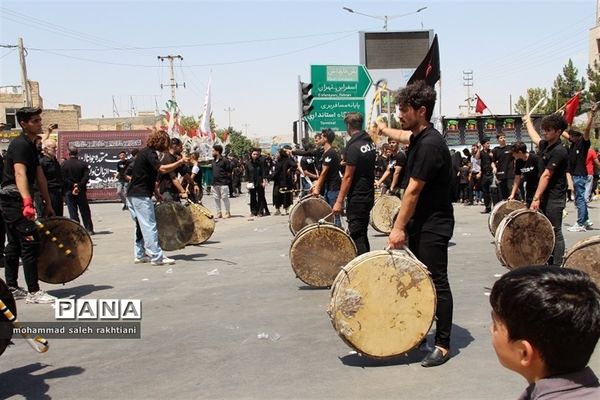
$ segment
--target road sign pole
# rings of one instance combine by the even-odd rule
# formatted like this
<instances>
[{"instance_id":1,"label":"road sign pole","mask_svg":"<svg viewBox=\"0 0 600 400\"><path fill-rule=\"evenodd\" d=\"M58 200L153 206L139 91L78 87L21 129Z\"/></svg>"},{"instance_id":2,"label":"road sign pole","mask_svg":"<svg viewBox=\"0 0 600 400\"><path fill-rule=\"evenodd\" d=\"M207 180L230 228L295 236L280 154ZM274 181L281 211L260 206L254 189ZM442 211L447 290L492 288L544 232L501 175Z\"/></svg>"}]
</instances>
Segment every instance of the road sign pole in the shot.
<instances>
[{"instance_id":1,"label":"road sign pole","mask_svg":"<svg viewBox=\"0 0 600 400\"><path fill-rule=\"evenodd\" d=\"M298 75L298 85L297 83L298 91L298 113L297 134L298 140L301 144L304 137L304 130L303 117L302 90L302 86L301 77L302 76Z\"/></svg>"}]
</instances>

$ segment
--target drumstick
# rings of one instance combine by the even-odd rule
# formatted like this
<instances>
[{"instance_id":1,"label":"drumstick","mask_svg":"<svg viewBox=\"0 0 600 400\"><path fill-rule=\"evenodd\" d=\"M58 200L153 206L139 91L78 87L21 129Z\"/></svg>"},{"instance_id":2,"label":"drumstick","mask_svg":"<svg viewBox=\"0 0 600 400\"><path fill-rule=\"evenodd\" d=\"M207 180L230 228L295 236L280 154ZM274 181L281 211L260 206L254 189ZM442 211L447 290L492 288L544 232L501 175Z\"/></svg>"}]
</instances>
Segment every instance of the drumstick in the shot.
<instances>
[{"instance_id":1,"label":"drumstick","mask_svg":"<svg viewBox=\"0 0 600 400\"><path fill-rule=\"evenodd\" d=\"M43 223L36 219L34 221L38 228L43 231L46 236L50 237L50 240L57 245L58 248L62 250L64 249L64 254L68 256L72 254L71 250L65 247L63 243L59 241L57 237L53 235L49 229L47 229Z\"/></svg>"},{"instance_id":2,"label":"drumstick","mask_svg":"<svg viewBox=\"0 0 600 400\"><path fill-rule=\"evenodd\" d=\"M544 105L547 101L548 100L546 96L544 96L526 113L527 118L528 117L532 115L534 111L544 103Z\"/></svg>"},{"instance_id":3,"label":"drumstick","mask_svg":"<svg viewBox=\"0 0 600 400\"><path fill-rule=\"evenodd\" d=\"M333 215L333 211L324 217L318 220L318 223L321 224L328 222L326 220L326 219Z\"/></svg>"},{"instance_id":4,"label":"drumstick","mask_svg":"<svg viewBox=\"0 0 600 400\"><path fill-rule=\"evenodd\" d=\"M281 193L289 193L300 192L303 190L301 189L290 189L280 188L279 191Z\"/></svg>"},{"instance_id":5,"label":"drumstick","mask_svg":"<svg viewBox=\"0 0 600 400\"><path fill-rule=\"evenodd\" d=\"M34 350L40 353L44 353L49 350L49 345L47 340L40 336L36 336L32 339L27 333L20 330L20 332L23 337L29 344ZM17 328L22 328L21 323L17 320L15 315L11 311L5 303L0 299L0 310L8 320L10 322Z\"/></svg>"}]
</instances>

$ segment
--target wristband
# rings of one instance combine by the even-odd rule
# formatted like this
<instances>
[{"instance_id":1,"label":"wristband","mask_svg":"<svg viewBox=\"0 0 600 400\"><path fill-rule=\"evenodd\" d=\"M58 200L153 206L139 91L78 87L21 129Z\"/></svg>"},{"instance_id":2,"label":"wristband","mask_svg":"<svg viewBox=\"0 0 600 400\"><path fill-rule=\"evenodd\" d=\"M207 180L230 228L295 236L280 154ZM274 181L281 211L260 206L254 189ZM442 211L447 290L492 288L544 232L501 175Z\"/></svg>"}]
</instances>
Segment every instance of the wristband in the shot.
<instances>
[{"instance_id":1,"label":"wristband","mask_svg":"<svg viewBox=\"0 0 600 400\"><path fill-rule=\"evenodd\" d=\"M23 198L23 203L26 208L28 206L33 207L34 203L33 204L33 199L30 197L25 197L27 198Z\"/></svg>"}]
</instances>

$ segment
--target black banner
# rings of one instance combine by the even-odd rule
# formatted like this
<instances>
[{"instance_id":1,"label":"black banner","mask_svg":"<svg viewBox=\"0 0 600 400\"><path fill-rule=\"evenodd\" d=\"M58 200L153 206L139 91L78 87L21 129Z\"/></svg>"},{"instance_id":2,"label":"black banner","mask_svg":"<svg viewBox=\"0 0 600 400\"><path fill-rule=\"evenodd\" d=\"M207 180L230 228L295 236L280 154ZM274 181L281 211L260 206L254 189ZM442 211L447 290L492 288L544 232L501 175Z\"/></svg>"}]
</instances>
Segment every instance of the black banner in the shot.
<instances>
[{"instance_id":1,"label":"black banner","mask_svg":"<svg viewBox=\"0 0 600 400\"><path fill-rule=\"evenodd\" d=\"M498 116L485 116L463 117L450 118L442 117L442 123L443 135L445 138L448 146L460 146L471 145L479 141L484 138L488 139L492 145L497 144L496 136L501 133L505 135L507 144L514 143L518 141L522 141L526 143L531 143L531 140L524 126L520 115L502 115ZM536 115L531 117L537 131L542 135L540 129L541 115Z\"/></svg>"}]
</instances>

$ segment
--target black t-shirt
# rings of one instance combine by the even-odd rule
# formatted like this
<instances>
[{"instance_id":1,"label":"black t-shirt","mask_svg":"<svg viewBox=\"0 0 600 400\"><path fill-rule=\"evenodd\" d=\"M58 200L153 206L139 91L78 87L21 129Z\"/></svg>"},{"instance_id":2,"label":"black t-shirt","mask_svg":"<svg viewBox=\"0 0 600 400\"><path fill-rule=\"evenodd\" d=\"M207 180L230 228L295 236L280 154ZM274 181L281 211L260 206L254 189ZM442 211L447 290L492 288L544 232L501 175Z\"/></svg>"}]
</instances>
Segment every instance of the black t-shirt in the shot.
<instances>
[{"instance_id":1,"label":"black t-shirt","mask_svg":"<svg viewBox=\"0 0 600 400\"><path fill-rule=\"evenodd\" d=\"M11 140L5 157L2 181L2 187L6 187L8 185L16 185L15 178L14 164L18 163L26 165L26 174L29 185L33 185L36 178L36 171L39 164L39 153L34 143L29 140L24 132L21 135Z\"/></svg>"},{"instance_id":2,"label":"black t-shirt","mask_svg":"<svg viewBox=\"0 0 600 400\"><path fill-rule=\"evenodd\" d=\"M126 171L130 161L128 160L119 160L117 164L117 180L120 182L126 182L125 175Z\"/></svg>"},{"instance_id":3,"label":"black t-shirt","mask_svg":"<svg viewBox=\"0 0 600 400\"><path fill-rule=\"evenodd\" d=\"M552 200L566 200L567 181L566 175L568 164L568 152L559 140L554 144L549 146L547 140L541 140L539 143L540 167L540 175L547 169L552 171L552 175L541 200L542 204Z\"/></svg>"},{"instance_id":4,"label":"black t-shirt","mask_svg":"<svg viewBox=\"0 0 600 400\"><path fill-rule=\"evenodd\" d=\"M159 193L171 192L177 194L178 190L173 185L172 179L176 179L179 173L183 174L181 166L180 168L165 174L159 174L158 181L159 179ZM166 165L174 163L177 161L177 157L169 152L165 152L163 157L161 161L161 165Z\"/></svg>"},{"instance_id":5,"label":"black t-shirt","mask_svg":"<svg viewBox=\"0 0 600 400\"><path fill-rule=\"evenodd\" d=\"M345 151L344 158L347 165L355 166L355 170L350 189L347 195L348 200L352 199L355 201L374 201L374 181L376 150L376 146L368 134L364 130L354 134L348 142Z\"/></svg>"},{"instance_id":6,"label":"black t-shirt","mask_svg":"<svg viewBox=\"0 0 600 400\"><path fill-rule=\"evenodd\" d=\"M76 158L75 156L72 156L62 163L61 167L65 190L69 192L73 190L76 183L81 191L85 190L89 179L89 164Z\"/></svg>"},{"instance_id":7,"label":"black t-shirt","mask_svg":"<svg viewBox=\"0 0 600 400\"><path fill-rule=\"evenodd\" d=\"M324 152L321 159L321 163L323 167L328 167L327 174L325 180L324 191L339 191L341 186L340 165L340 157L336 150L332 146L330 149Z\"/></svg>"},{"instance_id":8,"label":"black t-shirt","mask_svg":"<svg viewBox=\"0 0 600 400\"><path fill-rule=\"evenodd\" d=\"M534 154L529 154L527 160L519 159L515 160L515 176L521 176L522 181L525 182L526 196L525 200L529 204L531 203L538 186L540 174L538 157Z\"/></svg>"},{"instance_id":9,"label":"black t-shirt","mask_svg":"<svg viewBox=\"0 0 600 400\"><path fill-rule=\"evenodd\" d=\"M152 197L154 190L159 168L161 164L158 157L156 150L146 147L138 152L132 170L132 174L127 195L131 197Z\"/></svg>"},{"instance_id":10,"label":"black t-shirt","mask_svg":"<svg viewBox=\"0 0 600 400\"><path fill-rule=\"evenodd\" d=\"M509 171L513 165L512 160L512 152L510 146L504 145L506 146L497 147L492 150L493 159L496 165L496 176L499 180L503 180L508 178L513 174Z\"/></svg>"},{"instance_id":11,"label":"black t-shirt","mask_svg":"<svg viewBox=\"0 0 600 400\"><path fill-rule=\"evenodd\" d=\"M480 164L482 175L492 175L493 171L491 164L492 160L491 157L488 152L481 148L480 153Z\"/></svg>"},{"instance_id":12,"label":"black t-shirt","mask_svg":"<svg viewBox=\"0 0 600 400\"><path fill-rule=\"evenodd\" d=\"M411 136L407 157L406 175L410 178L415 178L425 182L417 203L414 214L407 229L409 234L425 231L435 233L449 238L453 235L454 221L453 209L451 199L451 186L453 170L450 152L444 140L439 132L430 125L419 134Z\"/></svg>"},{"instance_id":13,"label":"black t-shirt","mask_svg":"<svg viewBox=\"0 0 600 400\"><path fill-rule=\"evenodd\" d=\"M213 179L213 186L227 186L231 182L232 168L231 163L226 158L222 157L218 159L213 159L212 163Z\"/></svg>"},{"instance_id":14,"label":"black t-shirt","mask_svg":"<svg viewBox=\"0 0 600 400\"><path fill-rule=\"evenodd\" d=\"M316 164L314 156L313 156L306 155L301 157L300 164L302 170L316 175L317 174L316 169ZM317 179L309 178L312 181Z\"/></svg>"},{"instance_id":15,"label":"black t-shirt","mask_svg":"<svg viewBox=\"0 0 600 400\"><path fill-rule=\"evenodd\" d=\"M407 160L406 154L403 150L399 150L392 158L392 160L389 165L390 171L390 177L392 178L389 182L390 186L393 180L393 175L395 172L395 167L400 167L401 169L400 175L397 181L396 185L398 185L393 189L400 188L406 188L407 181L403 178L406 176L405 172L405 168Z\"/></svg>"},{"instance_id":16,"label":"black t-shirt","mask_svg":"<svg viewBox=\"0 0 600 400\"><path fill-rule=\"evenodd\" d=\"M377 155L376 160L376 166L375 175L376 179L380 179L383 174L386 170L388 166L388 158L383 155Z\"/></svg>"},{"instance_id":17,"label":"black t-shirt","mask_svg":"<svg viewBox=\"0 0 600 400\"><path fill-rule=\"evenodd\" d=\"M569 171L572 176L587 176L586 160L588 151L592 143L588 139L586 142L583 138L576 143L571 143L568 153L569 157Z\"/></svg>"},{"instance_id":18,"label":"black t-shirt","mask_svg":"<svg viewBox=\"0 0 600 400\"><path fill-rule=\"evenodd\" d=\"M63 191L63 179L60 165L55 157L51 157L46 155L42 155L39 159L40 165L43 171L47 182L47 186L50 191Z\"/></svg>"}]
</instances>

